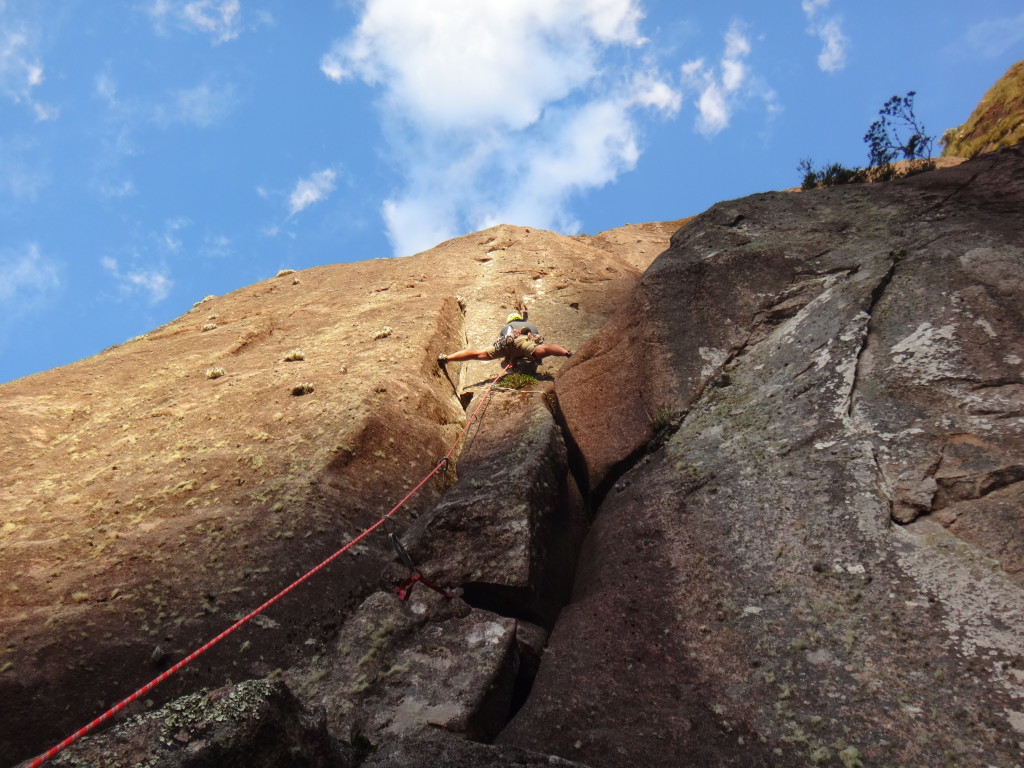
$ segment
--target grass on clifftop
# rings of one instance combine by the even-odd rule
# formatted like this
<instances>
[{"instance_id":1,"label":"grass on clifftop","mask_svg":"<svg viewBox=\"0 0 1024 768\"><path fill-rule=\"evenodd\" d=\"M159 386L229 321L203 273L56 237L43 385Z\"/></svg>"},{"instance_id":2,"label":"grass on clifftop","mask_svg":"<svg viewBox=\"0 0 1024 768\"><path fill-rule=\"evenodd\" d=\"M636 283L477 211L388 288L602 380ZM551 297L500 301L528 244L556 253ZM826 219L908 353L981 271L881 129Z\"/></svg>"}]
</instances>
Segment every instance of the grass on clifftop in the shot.
<instances>
[{"instance_id":1,"label":"grass on clifftop","mask_svg":"<svg viewBox=\"0 0 1024 768\"><path fill-rule=\"evenodd\" d=\"M943 156L955 156L971 158L977 155L1024 142L1024 60L1013 65L1002 78L996 82L983 98L967 121L961 126L947 130L942 137Z\"/></svg>"}]
</instances>

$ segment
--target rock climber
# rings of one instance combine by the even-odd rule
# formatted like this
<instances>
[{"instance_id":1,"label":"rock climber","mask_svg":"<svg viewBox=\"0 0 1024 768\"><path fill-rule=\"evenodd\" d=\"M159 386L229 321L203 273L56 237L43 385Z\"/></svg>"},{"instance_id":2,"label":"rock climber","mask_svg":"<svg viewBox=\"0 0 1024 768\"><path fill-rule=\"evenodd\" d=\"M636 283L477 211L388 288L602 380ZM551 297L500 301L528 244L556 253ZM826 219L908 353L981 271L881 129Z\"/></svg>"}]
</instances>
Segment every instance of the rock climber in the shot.
<instances>
[{"instance_id":1,"label":"rock climber","mask_svg":"<svg viewBox=\"0 0 1024 768\"><path fill-rule=\"evenodd\" d=\"M438 356L438 364L443 367L448 362L455 362L469 360L491 360L502 357L506 365L521 360L528 362L538 362L545 357L552 356L572 357L572 352L558 345L544 343L538 328L533 324L525 320L522 314L515 312L509 315L496 341L491 346L480 349L469 348Z\"/></svg>"}]
</instances>

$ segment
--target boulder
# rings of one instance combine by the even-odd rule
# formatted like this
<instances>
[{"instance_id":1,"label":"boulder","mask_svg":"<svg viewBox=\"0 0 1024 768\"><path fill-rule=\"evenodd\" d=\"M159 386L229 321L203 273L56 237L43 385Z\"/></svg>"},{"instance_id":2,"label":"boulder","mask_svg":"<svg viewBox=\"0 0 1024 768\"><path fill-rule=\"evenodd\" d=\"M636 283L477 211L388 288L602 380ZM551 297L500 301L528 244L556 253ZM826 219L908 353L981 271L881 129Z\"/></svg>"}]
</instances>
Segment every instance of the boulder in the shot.
<instances>
[{"instance_id":1,"label":"boulder","mask_svg":"<svg viewBox=\"0 0 1024 768\"><path fill-rule=\"evenodd\" d=\"M458 481L435 506L416 519L402 538L418 567L433 580L461 587L463 599L475 606L550 627L569 594L579 548L588 522L583 502L568 469L566 448L550 407L551 384L517 391L493 391L486 402L472 401L466 410L477 413L457 465Z\"/></svg>"},{"instance_id":2,"label":"boulder","mask_svg":"<svg viewBox=\"0 0 1024 768\"><path fill-rule=\"evenodd\" d=\"M508 719L519 666L515 620L474 609L458 598L449 600L433 592L416 589L405 603L387 591L373 593L344 625L333 648L307 664L286 673L286 678L308 707L325 709L329 733L344 743L380 746L396 738L419 737L437 730L463 739L490 740Z\"/></svg>"},{"instance_id":3,"label":"boulder","mask_svg":"<svg viewBox=\"0 0 1024 768\"><path fill-rule=\"evenodd\" d=\"M55 768L77 768L81 766L100 768L205 768L209 766L242 765L258 768L355 768L355 754L347 746L335 744L328 734L323 715L307 712L281 681L252 680L208 692L185 696L155 711L133 717L109 730L84 738L47 763Z\"/></svg>"}]
</instances>

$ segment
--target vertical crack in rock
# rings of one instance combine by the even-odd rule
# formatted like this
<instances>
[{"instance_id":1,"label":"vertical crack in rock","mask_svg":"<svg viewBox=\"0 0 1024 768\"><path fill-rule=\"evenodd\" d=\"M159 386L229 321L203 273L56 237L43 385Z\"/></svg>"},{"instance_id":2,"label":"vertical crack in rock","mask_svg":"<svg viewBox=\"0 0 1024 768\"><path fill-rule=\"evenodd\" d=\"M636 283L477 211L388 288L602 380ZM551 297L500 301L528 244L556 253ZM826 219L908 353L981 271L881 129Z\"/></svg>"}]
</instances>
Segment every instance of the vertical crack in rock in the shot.
<instances>
[{"instance_id":1,"label":"vertical crack in rock","mask_svg":"<svg viewBox=\"0 0 1024 768\"><path fill-rule=\"evenodd\" d=\"M870 345L874 328L874 316L876 308L895 276L896 268L901 258L905 255L905 251L894 251L890 252L891 261L888 269L876 285L871 294L865 312L868 317L861 345L855 357L852 379L847 399L846 417L853 418L857 398L857 391L862 379L864 363L863 359Z\"/></svg>"},{"instance_id":2,"label":"vertical crack in rock","mask_svg":"<svg viewBox=\"0 0 1024 768\"><path fill-rule=\"evenodd\" d=\"M497 617L514 627L516 661L508 708L500 722L492 722L484 730L491 734L504 726L529 697L548 635L571 593L578 555L590 521L586 489L578 486L580 454L561 418L554 390L548 387L534 392L493 392L479 415L458 462L459 479L435 507L413 521L402 540L420 571L431 580L459 593L462 604L485 616ZM398 583L404 575L395 570L384 574L387 581Z\"/></svg>"}]
</instances>

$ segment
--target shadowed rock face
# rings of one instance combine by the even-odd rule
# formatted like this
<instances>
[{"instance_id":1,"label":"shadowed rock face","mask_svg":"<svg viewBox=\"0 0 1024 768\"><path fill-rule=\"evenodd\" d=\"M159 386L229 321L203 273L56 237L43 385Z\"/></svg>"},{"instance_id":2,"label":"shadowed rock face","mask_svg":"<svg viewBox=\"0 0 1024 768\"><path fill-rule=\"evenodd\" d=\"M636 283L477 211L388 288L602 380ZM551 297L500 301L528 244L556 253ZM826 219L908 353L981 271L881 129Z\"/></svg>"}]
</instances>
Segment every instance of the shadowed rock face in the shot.
<instances>
[{"instance_id":1,"label":"shadowed rock face","mask_svg":"<svg viewBox=\"0 0 1024 768\"><path fill-rule=\"evenodd\" d=\"M1024 153L1020 148L898 182L794 194L759 195L715 206L675 235L671 248L649 268L628 303L560 378L556 390L574 439L586 458L592 486L607 491L583 551L574 598L557 623L531 698L498 740L598 765L660 765L938 765L1014 765L1024 738L1024 605L1019 494L1024 453ZM663 409L665 423L652 425L654 409Z\"/></svg>"}]
</instances>

